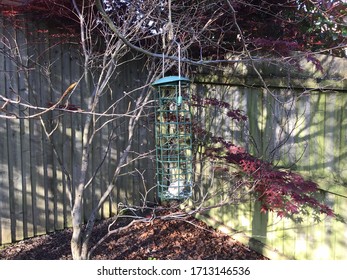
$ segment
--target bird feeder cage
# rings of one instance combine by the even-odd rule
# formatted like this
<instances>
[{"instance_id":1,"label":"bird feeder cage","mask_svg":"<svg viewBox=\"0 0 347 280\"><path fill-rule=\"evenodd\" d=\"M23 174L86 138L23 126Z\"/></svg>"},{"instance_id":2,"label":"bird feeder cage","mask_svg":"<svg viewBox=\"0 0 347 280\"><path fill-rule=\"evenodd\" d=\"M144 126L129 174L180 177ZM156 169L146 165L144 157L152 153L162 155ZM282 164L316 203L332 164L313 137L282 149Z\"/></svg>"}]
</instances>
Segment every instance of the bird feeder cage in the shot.
<instances>
[{"instance_id":1,"label":"bird feeder cage","mask_svg":"<svg viewBox=\"0 0 347 280\"><path fill-rule=\"evenodd\" d=\"M189 197L192 192L193 173L192 162L192 132L190 102L189 79L178 76L167 76L156 81L152 84L156 89L156 98L157 102L155 123L156 141L156 162L157 190L160 201L176 199L181 200Z\"/></svg>"}]
</instances>

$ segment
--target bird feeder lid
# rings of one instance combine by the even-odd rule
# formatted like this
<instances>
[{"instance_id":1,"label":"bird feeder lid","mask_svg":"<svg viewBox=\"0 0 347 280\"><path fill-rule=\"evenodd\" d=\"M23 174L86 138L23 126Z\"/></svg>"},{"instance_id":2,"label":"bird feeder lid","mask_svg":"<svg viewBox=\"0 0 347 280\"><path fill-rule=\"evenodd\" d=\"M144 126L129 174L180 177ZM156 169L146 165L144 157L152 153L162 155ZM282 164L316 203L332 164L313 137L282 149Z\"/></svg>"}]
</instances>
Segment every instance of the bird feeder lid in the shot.
<instances>
[{"instance_id":1,"label":"bird feeder lid","mask_svg":"<svg viewBox=\"0 0 347 280\"><path fill-rule=\"evenodd\" d=\"M167 86L167 87L171 86L175 86L179 84L179 82L181 82L181 86L185 86L189 84L190 82L191 81L187 78L179 76L168 76L159 79L152 83L152 86L158 87L163 86Z\"/></svg>"}]
</instances>

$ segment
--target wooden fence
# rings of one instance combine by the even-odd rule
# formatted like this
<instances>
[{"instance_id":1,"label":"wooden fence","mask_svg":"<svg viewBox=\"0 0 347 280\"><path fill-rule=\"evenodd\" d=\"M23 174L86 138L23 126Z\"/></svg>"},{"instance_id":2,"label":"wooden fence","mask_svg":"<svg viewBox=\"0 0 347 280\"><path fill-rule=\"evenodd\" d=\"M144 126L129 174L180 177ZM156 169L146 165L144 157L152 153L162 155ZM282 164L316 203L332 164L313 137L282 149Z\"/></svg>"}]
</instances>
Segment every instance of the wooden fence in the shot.
<instances>
[{"instance_id":1,"label":"wooden fence","mask_svg":"<svg viewBox=\"0 0 347 280\"><path fill-rule=\"evenodd\" d=\"M316 71L311 63L302 62L300 70L292 65L286 66L258 65L272 94L268 93L252 68L243 64L236 64L220 73L201 73L194 78L193 89L196 93L219 98L244 111L248 116L248 122L243 126L239 126L212 110L200 116L211 131L247 148L251 153L273 161L283 168L289 168L315 180L323 190L322 195L337 212L347 219L347 193L346 188L347 174L346 139L347 135L346 80L344 70L347 64L343 59L321 56L324 72ZM56 151L74 180L78 175L82 134L83 114L52 112L42 119L51 128L58 125L54 137L54 148L47 140L40 119L0 119L0 245L65 228L70 226L70 209L67 191L67 179L55 155ZM58 100L66 88L79 79L82 73L81 62L73 39L62 38L58 33L51 37L53 31L42 25L26 22L24 28L15 29L4 20L0 19L0 93L8 98L18 98L33 105L45 107L48 103ZM259 214L259 205L250 198L245 203L213 210L205 216L201 216L205 221L230 233L272 258L325 259L346 259L346 245L347 227L343 224L328 218L318 225L308 219L299 224L287 219L279 220L275 214ZM127 122L116 120L101 130L92 149L90 175L96 170L104 155L103 148L111 132L116 130L118 137L112 141L108 155L98 177L87 191L84 212L88 213L112 178L113 169L124 147L127 134ZM100 218L112 216L117 210L117 203L126 200L132 204L141 200L140 194L143 190L142 174L149 187L154 185L154 166L150 157L133 163L117 183L117 188L99 214ZM144 83L146 71L142 71L143 62L134 60L120 67L119 75L110 86L109 92L102 97L99 110L103 110L114 100L120 99L117 109L120 113L127 109L131 98L124 98L124 92L136 88ZM153 147L154 136L149 119L142 119L137 130L133 146L133 152L147 152ZM71 103L81 108L85 108L88 96L85 88L81 87L71 97ZM22 116L36 112L33 108L24 110L13 105L10 112ZM4 105L4 101L0 101L0 107Z\"/></svg>"},{"instance_id":2,"label":"wooden fence","mask_svg":"<svg viewBox=\"0 0 347 280\"><path fill-rule=\"evenodd\" d=\"M16 18L14 22L0 18L0 92L4 97L30 104L31 108L22 107L15 104L7 104L6 108L11 114L6 114L2 110L0 120L0 244L9 243L45 233L63 229L70 226L70 207L66 174L61 167L61 162L71 176L73 188L80 169L81 155L82 127L86 116L81 113L70 113L57 110L48 113L39 118L22 119L10 118L15 114L21 117L40 112L39 107L43 108L57 101L65 90L83 75L83 62L80 58L78 40L60 33L41 24ZM125 150L128 118L118 118L113 120L103 117L104 122L109 121L108 125L103 126L95 137L90 156L89 179L103 161L96 178L85 192L84 210L86 217L112 179L114 170L120 155ZM145 193L143 176L148 185L153 185L154 171L153 161L149 158L132 162L128 170L122 170L123 175L117 181L117 187L99 213L99 218L109 217L116 213L118 202L137 203L142 199L140 193ZM117 100L114 110L115 114L124 114L138 92L127 95L123 94L137 88L146 80L146 73L143 69L144 62L132 58L130 63L124 63L117 69L120 75L115 77L109 85L109 89L101 98L98 112L102 112ZM133 159L134 155L152 150L154 146L154 136L150 131L149 118L144 118L139 121L129 159ZM72 105L83 110L86 106L90 94L82 83L68 101ZM53 137L53 144L48 141L42 122L50 132L56 127ZM109 140L111 144L105 159L105 153ZM5 100L0 100L0 107L5 105Z\"/></svg>"},{"instance_id":3,"label":"wooden fence","mask_svg":"<svg viewBox=\"0 0 347 280\"><path fill-rule=\"evenodd\" d=\"M347 221L347 156L347 122L346 69L347 63L345 59L321 55L317 57L321 63L323 71L318 70L305 59L299 59L301 67L289 65L256 64L265 81L269 90L264 89L264 85L252 68L244 64L237 65L233 68L227 68L221 73L201 75L196 78L198 92L206 96L217 97L244 111L248 117L248 121L241 127L219 113L215 114L212 110L204 119L211 131L228 139L246 148L253 154L272 161L280 168L293 170L318 183L321 190L321 198ZM212 210L206 215L200 218L240 239L271 258L322 259L347 259L347 225L330 218L324 218L320 224L307 216L301 224L290 219L279 219L275 213L264 214L260 213L260 206L251 197L243 203ZM211 170L208 166L205 170Z\"/></svg>"}]
</instances>

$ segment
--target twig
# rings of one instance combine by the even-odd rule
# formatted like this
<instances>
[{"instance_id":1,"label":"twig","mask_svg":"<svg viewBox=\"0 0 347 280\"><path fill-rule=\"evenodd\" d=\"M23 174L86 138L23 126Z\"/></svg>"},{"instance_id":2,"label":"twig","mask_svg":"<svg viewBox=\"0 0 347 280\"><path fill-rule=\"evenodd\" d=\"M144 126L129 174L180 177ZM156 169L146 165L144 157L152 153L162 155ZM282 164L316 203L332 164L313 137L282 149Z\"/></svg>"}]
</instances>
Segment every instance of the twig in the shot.
<instances>
[{"instance_id":1,"label":"twig","mask_svg":"<svg viewBox=\"0 0 347 280\"><path fill-rule=\"evenodd\" d=\"M114 234L116 234L131 227L132 226L136 223L141 223L139 222L147 223L151 221L151 220L147 218L144 218L140 219L131 221L128 225L115 229L110 231L104 236L89 250L88 255L88 259L90 259L90 258L97 247L101 245L108 237Z\"/></svg>"}]
</instances>

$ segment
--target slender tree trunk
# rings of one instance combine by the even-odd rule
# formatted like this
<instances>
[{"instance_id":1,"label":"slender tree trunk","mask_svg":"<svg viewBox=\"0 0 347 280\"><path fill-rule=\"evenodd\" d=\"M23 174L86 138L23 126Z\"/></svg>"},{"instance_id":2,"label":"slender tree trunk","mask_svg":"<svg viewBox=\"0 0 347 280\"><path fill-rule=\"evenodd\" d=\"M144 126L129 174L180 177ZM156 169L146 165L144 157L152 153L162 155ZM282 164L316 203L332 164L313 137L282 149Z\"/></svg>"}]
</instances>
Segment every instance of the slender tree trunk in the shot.
<instances>
[{"instance_id":1,"label":"slender tree trunk","mask_svg":"<svg viewBox=\"0 0 347 280\"><path fill-rule=\"evenodd\" d=\"M82 259L82 242L83 244L82 235L82 207L84 187L88 166L88 143L83 143L84 146L83 150L80 179L79 183L75 192L75 196L73 206L71 213L72 217L72 225L73 233L71 241L71 247L72 255L73 259ZM87 135L89 131L89 123L85 128L84 134L84 138L83 142L88 142L84 139L88 139Z\"/></svg>"}]
</instances>

